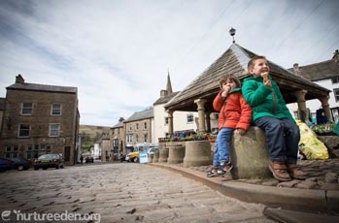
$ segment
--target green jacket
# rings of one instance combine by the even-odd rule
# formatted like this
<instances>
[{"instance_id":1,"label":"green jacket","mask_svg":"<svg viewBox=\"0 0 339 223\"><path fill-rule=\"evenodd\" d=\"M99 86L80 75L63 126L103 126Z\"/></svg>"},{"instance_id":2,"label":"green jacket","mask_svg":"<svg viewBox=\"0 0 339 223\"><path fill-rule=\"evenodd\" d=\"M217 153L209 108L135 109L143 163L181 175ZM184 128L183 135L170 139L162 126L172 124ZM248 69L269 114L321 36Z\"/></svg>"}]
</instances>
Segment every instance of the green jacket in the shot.
<instances>
[{"instance_id":1,"label":"green jacket","mask_svg":"<svg viewBox=\"0 0 339 223\"><path fill-rule=\"evenodd\" d=\"M277 83L270 78L272 84L272 88L269 88L264 85L262 77L250 77L243 80L242 91L243 96L247 102L252 108L252 112L253 122L259 118L266 116L274 117L279 119L286 118L290 119L290 120L294 121L294 120L288 109L278 86Z\"/></svg>"}]
</instances>

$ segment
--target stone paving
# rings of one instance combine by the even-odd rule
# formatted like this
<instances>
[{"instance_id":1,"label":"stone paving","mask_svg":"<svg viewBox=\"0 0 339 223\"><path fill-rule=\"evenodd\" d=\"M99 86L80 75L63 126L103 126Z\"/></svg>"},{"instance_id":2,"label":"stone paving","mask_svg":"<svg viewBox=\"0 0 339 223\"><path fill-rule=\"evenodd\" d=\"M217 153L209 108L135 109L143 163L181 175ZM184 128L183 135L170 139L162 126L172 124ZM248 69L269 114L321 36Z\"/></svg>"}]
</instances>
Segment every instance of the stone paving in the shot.
<instances>
[{"instance_id":1,"label":"stone paving","mask_svg":"<svg viewBox=\"0 0 339 223\"><path fill-rule=\"evenodd\" d=\"M306 173L307 179L305 180L294 180L286 182L280 182L273 178L265 179L239 179L235 181L237 181L268 186L283 187L293 188L308 189L333 190L339 190L339 159L329 159L325 160L299 160L298 163L303 171ZM201 166L199 167L189 167L192 169L205 172L212 166ZM232 180L231 175L226 175L224 180ZM182 166L182 164L176 164L174 165Z\"/></svg>"},{"instance_id":2,"label":"stone paving","mask_svg":"<svg viewBox=\"0 0 339 223\"><path fill-rule=\"evenodd\" d=\"M53 214L54 221L44 220L39 222L173 222L253 222L261 222L274 223L263 215L264 205L247 203L225 196L201 183L188 178L169 170L156 168L149 165L130 163L112 163L114 164L76 166L58 170L52 169L45 170L12 171L0 173L0 181L1 185L0 194L0 222L14 222L19 215L27 218L17 222L35 222L33 213L39 214L41 220L43 214ZM55 220L55 213L67 215L69 221ZM77 221L69 220L70 213L77 214L83 219Z\"/></svg>"}]
</instances>

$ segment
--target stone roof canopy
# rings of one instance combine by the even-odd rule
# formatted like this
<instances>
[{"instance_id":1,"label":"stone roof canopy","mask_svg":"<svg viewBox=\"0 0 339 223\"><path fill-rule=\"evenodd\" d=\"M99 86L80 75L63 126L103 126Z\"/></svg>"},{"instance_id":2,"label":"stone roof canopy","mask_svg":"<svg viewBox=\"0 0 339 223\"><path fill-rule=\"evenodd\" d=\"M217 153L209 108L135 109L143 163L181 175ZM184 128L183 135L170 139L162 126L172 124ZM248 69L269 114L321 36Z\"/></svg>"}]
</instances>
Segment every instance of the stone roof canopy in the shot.
<instances>
[{"instance_id":1,"label":"stone roof canopy","mask_svg":"<svg viewBox=\"0 0 339 223\"><path fill-rule=\"evenodd\" d=\"M247 74L247 66L249 59L257 55L235 43L234 42L227 51L194 80L183 90L173 98L165 105L165 109L171 110L192 111L197 111L197 106L193 101L197 99L206 99L207 101L205 107L207 111L213 111L212 103L214 98L219 91L219 81L221 77L228 73L233 74L241 80L251 75ZM322 87L301 76L295 74L268 60L271 70L270 74L272 77L278 84L286 102L287 103L297 102L296 93L301 90L307 90L308 94L304 97L308 100L325 97L329 95L330 90Z\"/></svg>"}]
</instances>

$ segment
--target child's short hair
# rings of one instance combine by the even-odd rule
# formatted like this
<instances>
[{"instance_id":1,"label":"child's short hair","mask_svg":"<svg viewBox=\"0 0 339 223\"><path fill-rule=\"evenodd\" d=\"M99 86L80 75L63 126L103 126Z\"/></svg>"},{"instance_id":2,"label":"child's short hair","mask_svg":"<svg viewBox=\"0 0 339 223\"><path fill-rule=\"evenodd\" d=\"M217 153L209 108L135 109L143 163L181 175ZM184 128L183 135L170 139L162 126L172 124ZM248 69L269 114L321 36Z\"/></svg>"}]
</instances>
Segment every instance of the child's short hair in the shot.
<instances>
[{"instance_id":1,"label":"child's short hair","mask_svg":"<svg viewBox=\"0 0 339 223\"><path fill-rule=\"evenodd\" d=\"M227 82L227 80L230 80L235 82L236 83L236 87L239 88L241 87L241 83L239 79L235 76L232 74L227 74L221 78L219 82L220 88L222 88L223 84Z\"/></svg>"},{"instance_id":2,"label":"child's short hair","mask_svg":"<svg viewBox=\"0 0 339 223\"><path fill-rule=\"evenodd\" d=\"M255 55L257 56L252 57L248 63L248 66L247 67L249 71L255 64L255 61L259 59L263 59L267 60L265 56L259 56Z\"/></svg>"}]
</instances>

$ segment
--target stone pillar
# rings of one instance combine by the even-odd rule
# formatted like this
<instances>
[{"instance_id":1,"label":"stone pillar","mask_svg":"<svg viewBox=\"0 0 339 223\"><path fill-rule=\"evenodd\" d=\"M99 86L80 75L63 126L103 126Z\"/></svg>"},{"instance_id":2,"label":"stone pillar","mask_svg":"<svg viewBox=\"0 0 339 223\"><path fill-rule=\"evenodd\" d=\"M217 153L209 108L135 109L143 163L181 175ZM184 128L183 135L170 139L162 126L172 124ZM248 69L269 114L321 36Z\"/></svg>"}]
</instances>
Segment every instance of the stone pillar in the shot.
<instances>
[{"instance_id":1,"label":"stone pillar","mask_svg":"<svg viewBox=\"0 0 339 223\"><path fill-rule=\"evenodd\" d=\"M211 149L211 145L209 141L187 141L185 145L185 154L183 166L186 167L200 166L207 165L211 165L213 160Z\"/></svg>"},{"instance_id":2,"label":"stone pillar","mask_svg":"<svg viewBox=\"0 0 339 223\"><path fill-rule=\"evenodd\" d=\"M168 143L159 143L159 157L158 162L167 162L168 158L168 148L166 144Z\"/></svg>"},{"instance_id":3,"label":"stone pillar","mask_svg":"<svg viewBox=\"0 0 339 223\"><path fill-rule=\"evenodd\" d=\"M169 136L173 136L174 131L173 126L173 111L171 110L167 110L168 116L168 132Z\"/></svg>"},{"instance_id":4,"label":"stone pillar","mask_svg":"<svg viewBox=\"0 0 339 223\"><path fill-rule=\"evenodd\" d=\"M206 99L198 99L193 102L196 103L198 108L197 107L198 113L199 122L198 131L200 133L204 133L206 132L205 117L205 108L204 106L207 101Z\"/></svg>"},{"instance_id":5,"label":"stone pillar","mask_svg":"<svg viewBox=\"0 0 339 223\"><path fill-rule=\"evenodd\" d=\"M231 161L234 167L232 171L231 171L233 179L246 178L266 178L273 177L268 168L269 160L268 151L265 134L259 127L250 127L246 134L242 136L239 134L234 134L233 137L231 149L230 153L231 157Z\"/></svg>"},{"instance_id":6,"label":"stone pillar","mask_svg":"<svg viewBox=\"0 0 339 223\"><path fill-rule=\"evenodd\" d=\"M211 119L210 118L211 112L206 112L206 130L207 132L211 132Z\"/></svg>"},{"instance_id":7,"label":"stone pillar","mask_svg":"<svg viewBox=\"0 0 339 223\"><path fill-rule=\"evenodd\" d=\"M183 144L184 142L181 143L177 142L171 142L173 143L168 143L167 142L169 151L167 163L171 164L182 163L185 155L185 147Z\"/></svg>"},{"instance_id":8,"label":"stone pillar","mask_svg":"<svg viewBox=\"0 0 339 223\"><path fill-rule=\"evenodd\" d=\"M308 114L306 106L306 103L305 96L307 92L307 90L302 90L295 92L295 95L297 99L298 107L298 117L302 122L306 122Z\"/></svg>"},{"instance_id":9,"label":"stone pillar","mask_svg":"<svg viewBox=\"0 0 339 223\"><path fill-rule=\"evenodd\" d=\"M159 162L159 151L157 151L154 153L153 162L154 163Z\"/></svg>"},{"instance_id":10,"label":"stone pillar","mask_svg":"<svg viewBox=\"0 0 339 223\"><path fill-rule=\"evenodd\" d=\"M328 101L329 100L329 96L326 96L319 99L321 101L322 107L324 110L325 114L329 121L332 120L330 109Z\"/></svg>"}]
</instances>

